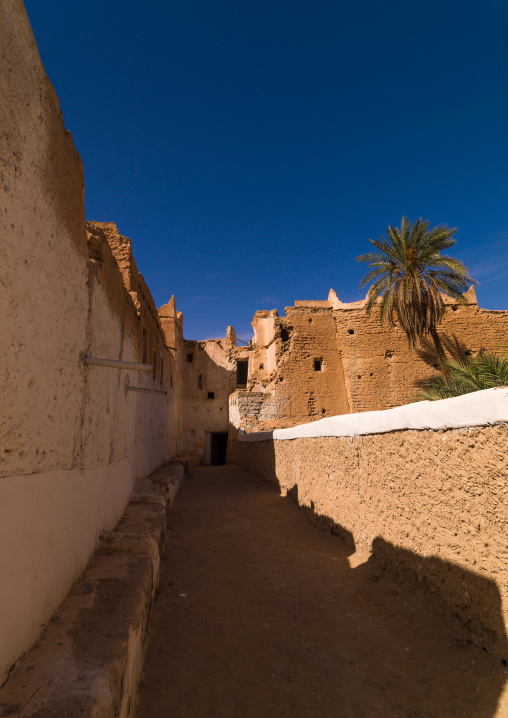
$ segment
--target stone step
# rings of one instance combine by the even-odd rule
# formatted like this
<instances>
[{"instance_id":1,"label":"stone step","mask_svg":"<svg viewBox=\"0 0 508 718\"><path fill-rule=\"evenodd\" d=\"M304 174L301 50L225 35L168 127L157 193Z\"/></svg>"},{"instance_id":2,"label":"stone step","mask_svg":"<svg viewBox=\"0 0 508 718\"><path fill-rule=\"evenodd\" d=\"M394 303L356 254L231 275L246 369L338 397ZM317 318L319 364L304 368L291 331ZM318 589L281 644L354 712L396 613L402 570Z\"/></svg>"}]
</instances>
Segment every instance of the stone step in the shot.
<instances>
[{"instance_id":1,"label":"stone step","mask_svg":"<svg viewBox=\"0 0 508 718\"><path fill-rule=\"evenodd\" d=\"M36 645L17 662L0 692L0 716L7 718L62 718L92 715L96 718L131 718L134 714L136 691L142 669L152 603L158 583L160 562L164 547L167 511L173 502L184 475L183 463L171 462L161 467L149 477L138 482L122 517L113 531L103 532L99 545L88 565L41 635Z\"/></svg>"}]
</instances>

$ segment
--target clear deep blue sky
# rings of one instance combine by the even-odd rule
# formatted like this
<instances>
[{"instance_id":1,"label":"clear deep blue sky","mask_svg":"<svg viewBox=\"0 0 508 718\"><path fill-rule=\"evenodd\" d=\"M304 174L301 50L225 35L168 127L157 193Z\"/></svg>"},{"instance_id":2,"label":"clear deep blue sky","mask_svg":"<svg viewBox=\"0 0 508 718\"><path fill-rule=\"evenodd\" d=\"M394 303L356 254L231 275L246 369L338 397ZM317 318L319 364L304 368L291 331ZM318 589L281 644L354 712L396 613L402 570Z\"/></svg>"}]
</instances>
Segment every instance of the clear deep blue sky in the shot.
<instances>
[{"instance_id":1,"label":"clear deep blue sky","mask_svg":"<svg viewBox=\"0 0 508 718\"><path fill-rule=\"evenodd\" d=\"M255 309L283 309L298 299L325 299L331 286L343 301L356 301L365 295L358 285L366 267L355 262L355 256L369 249L367 237L379 237L389 223L399 225L403 213L414 221L418 216L459 228L454 252L482 284L477 290L481 307L508 309L508 44L508 4L503 0L236 0L87 0L84 4L62 0L25 0L44 66L59 95L64 118L84 163L87 219L115 221L121 233L132 238L135 257L159 307L175 293L187 338L224 337L227 324L233 324L240 337L251 337L250 322Z\"/></svg>"}]
</instances>

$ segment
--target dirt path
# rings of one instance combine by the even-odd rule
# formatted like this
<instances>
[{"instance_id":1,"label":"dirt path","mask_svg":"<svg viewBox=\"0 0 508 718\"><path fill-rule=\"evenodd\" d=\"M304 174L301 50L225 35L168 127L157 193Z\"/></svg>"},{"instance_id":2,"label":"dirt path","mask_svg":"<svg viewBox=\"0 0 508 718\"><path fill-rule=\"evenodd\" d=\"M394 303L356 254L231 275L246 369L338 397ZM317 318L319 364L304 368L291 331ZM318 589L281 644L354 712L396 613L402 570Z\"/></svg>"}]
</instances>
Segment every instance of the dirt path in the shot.
<instances>
[{"instance_id":1,"label":"dirt path","mask_svg":"<svg viewBox=\"0 0 508 718\"><path fill-rule=\"evenodd\" d=\"M496 715L496 705L508 672L495 657L460 640L460 626L425 611L420 597L407 594L367 563L351 569L341 540L312 526L290 498L281 498L276 489L234 467L199 467L186 480L169 515L167 546L158 596L155 603L137 713L137 718L290 718L439 717L489 718Z\"/></svg>"}]
</instances>

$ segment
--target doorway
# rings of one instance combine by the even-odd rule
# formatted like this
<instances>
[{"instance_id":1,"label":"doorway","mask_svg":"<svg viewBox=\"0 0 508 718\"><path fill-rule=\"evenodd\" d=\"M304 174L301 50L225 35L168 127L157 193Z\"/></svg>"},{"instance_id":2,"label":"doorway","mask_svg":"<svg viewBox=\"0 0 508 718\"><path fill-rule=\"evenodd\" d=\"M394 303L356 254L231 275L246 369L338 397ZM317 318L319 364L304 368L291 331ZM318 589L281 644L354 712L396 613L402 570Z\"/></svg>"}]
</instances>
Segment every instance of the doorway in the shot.
<instances>
[{"instance_id":1,"label":"doorway","mask_svg":"<svg viewBox=\"0 0 508 718\"><path fill-rule=\"evenodd\" d=\"M210 465L215 466L224 465L226 462L226 457L228 436L228 432L205 432L205 442L204 463Z\"/></svg>"}]
</instances>

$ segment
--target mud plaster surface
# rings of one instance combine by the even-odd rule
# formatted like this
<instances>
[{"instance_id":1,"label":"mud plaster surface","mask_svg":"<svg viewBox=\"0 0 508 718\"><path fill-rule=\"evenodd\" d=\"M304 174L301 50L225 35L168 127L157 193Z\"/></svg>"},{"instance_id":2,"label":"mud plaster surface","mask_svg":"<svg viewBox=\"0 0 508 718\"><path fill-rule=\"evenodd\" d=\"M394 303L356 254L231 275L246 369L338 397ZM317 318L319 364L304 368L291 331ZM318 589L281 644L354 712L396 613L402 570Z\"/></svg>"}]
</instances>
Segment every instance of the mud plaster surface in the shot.
<instances>
[{"instance_id":1,"label":"mud plaster surface","mask_svg":"<svg viewBox=\"0 0 508 718\"><path fill-rule=\"evenodd\" d=\"M507 473L508 429L505 425L465 430L433 431L404 431L352 438L304 438L292 441L238 442L234 461L264 477L277 481L283 491L291 491L301 504L333 525L353 542L357 556L366 558L372 553L385 568L425 586L468 624L472 640L507 657L506 624L508 620L508 535L508 502Z\"/></svg>"},{"instance_id":2,"label":"mud plaster surface","mask_svg":"<svg viewBox=\"0 0 508 718\"><path fill-rule=\"evenodd\" d=\"M299 717L356 718L363 716L462 717L507 716L508 711L496 707L508 674L500 659L465 642L462 625L427 611L423 594L405 592L370 562L350 569L347 546L337 537L313 527L291 498L282 498L274 487L236 468L231 466L194 468L194 477L187 478L168 517L167 545L158 595L153 610L148 649L136 718L224 718Z\"/></svg>"}]
</instances>

